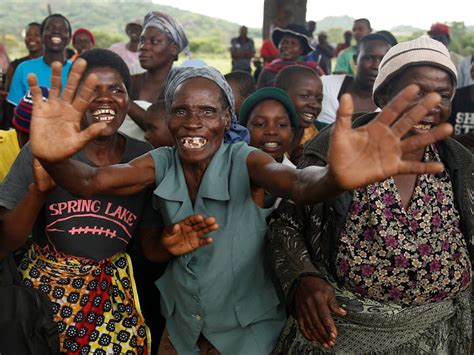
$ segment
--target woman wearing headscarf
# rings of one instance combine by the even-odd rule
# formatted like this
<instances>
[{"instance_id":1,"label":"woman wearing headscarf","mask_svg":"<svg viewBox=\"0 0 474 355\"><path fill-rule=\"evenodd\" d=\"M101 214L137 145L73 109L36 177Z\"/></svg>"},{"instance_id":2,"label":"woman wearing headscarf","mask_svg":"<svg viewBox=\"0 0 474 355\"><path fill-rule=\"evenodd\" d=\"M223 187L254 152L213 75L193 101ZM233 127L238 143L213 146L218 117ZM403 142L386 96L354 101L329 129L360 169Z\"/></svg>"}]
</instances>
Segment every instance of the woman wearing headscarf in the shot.
<instances>
[{"instance_id":1,"label":"woman wearing headscarf","mask_svg":"<svg viewBox=\"0 0 474 355\"><path fill-rule=\"evenodd\" d=\"M132 76L131 88L129 93L131 102L127 117L120 130L125 133L137 139L144 140L145 118L145 111L152 103L157 102L162 95L167 76L179 54L188 47L188 41L183 26L174 18L166 14L156 11L152 11L147 14L144 19L143 27L138 46L139 60L141 67L147 70L143 73L137 74Z\"/></svg>"},{"instance_id":2,"label":"woman wearing headscarf","mask_svg":"<svg viewBox=\"0 0 474 355\"><path fill-rule=\"evenodd\" d=\"M252 198L264 190L276 195L291 198L301 203L310 203L332 198L345 189L352 189L400 172L409 173L438 172L443 168L438 164L405 161L400 159L400 152L416 149L451 134L450 125L444 125L420 137L401 138L410 127L438 102L439 96L430 95L412 109L405 112L416 95L416 90L405 90L369 125L357 130L351 130L351 102L347 96L343 97L339 116L332 136L330 164L324 168L312 167L301 171L279 163L265 153L244 143L226 144L223 137L234 116L234 104L231 90L221 73L211 67L193 68L175 68L169 75L165 95L169 129L176 146L159 148L129 163L94 168L68 158L105 128L102 122L83 130L71 123L79 121L93 91L94 77L86 78L83 86L77 89L77 83L82 75L84 62L76 62L63 98L58 99L59 89L45 104L39 101L39 92L34 80L30 80L35 107L32 131L30 138L33 154L38 157L57 183L77 195L88 195L97 193L127 195L155 185L154 206L159 209L165 226L178 237L182 232L177 222L190 215L213 216L205 219L212 225L218 222L219 228L205 237L204 247L187 243L187 250L168 254L169 264L164 275L157 283L162 295L162 311L166 319L169 337L164 338L165 349L172 353L189 354L205 350L236 354L267 354L272 351L286 317L264 263L263 252L263 238L270 209L261 208ZM59 88L60 66L56 66L52 81Z\"/></svg>"},{"instance_id":3,"label":"woman wearing headscarf","mask_svg":"<svg viewBox=\"0 0 474 355\"><path fill-rule=\"evenodd\" d=\"M451 137L403 155L417 161L444 163L445 170L437 174L394 174L387 179L345 192L332 201L313 205L297 206L292 201L284 201L277 210L268 232L268 254L286 298L287 308L291 313L276 350L275 354L469 354L472 332L470 287L471 283L474 231L472 190L473 191L473 155ZM424 118L406 134L412 137L422 137L446 122L450 115L452 100L457 77L447 49L439 42L425 36L396 45L389 50L381 62L373 90L374 102L385 111L389 101L402 90L413 85L420 86L417 102L434 92L442 96L439 104L424 113ZM304 155L299 167L324 166L327 162L331 128L324 130L305 147ZM378 113L369 113L356 119L353 125L361 128L371 124Z\"/></svg>"},{"instance_id":4,"label":"woman wearing headscarf","mask_svg":"<svg viewBox=\"0 0 474 355\"><path fill-rule=\"evenodd\" d=\"M295 24L290 24L284 28L275 28L271 35L273 43L279 51L279 58L273 60L272 62L265 64L264 68L259 77L257 84L257 88L273 86L277 74L284 68L291 65L299 64L307 66L315 70L320 76L324 75L324 71L320 67L318 63L310 61L303 61L299 59L305 55L314 50L310 41L310 35L305 27Z\"/></svg>"}]
</instances>

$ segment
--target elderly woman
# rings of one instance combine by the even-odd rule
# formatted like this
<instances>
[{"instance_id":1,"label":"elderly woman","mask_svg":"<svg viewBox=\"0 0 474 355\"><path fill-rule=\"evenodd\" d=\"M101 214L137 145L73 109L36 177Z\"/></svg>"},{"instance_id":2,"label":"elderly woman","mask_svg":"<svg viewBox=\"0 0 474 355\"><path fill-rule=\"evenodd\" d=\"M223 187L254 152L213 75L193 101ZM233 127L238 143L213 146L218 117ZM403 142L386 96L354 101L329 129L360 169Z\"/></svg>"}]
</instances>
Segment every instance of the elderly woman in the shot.
<instances>
[{"instance_id":1,"label":"elderly woman","mask_svg":"<svg viewBox=\"0 0 474 355\"><path fill-rule=\"evenodd\" d=\"M299 206L290 201L282 203L268 232L269 242L268 252L286 298L286 304L292 314L280 338L276 353L321 354L325 353L390 354L440 353L453 354L468 354L471 340L470 289L473 232L472 201L468 196L473 190L473 155L453 139L449 138L438 143L401 154L406 159L427 162L443 162L445 170L437 174L393 174L388 178L342 194L330 203ZM381 62L374 86L374 102L385 111L389 101L407 86L415 84L421 88L415 103L436 91L442 98L406 135L414 137L425 136L449 118L457 71L449 58L449 53L443 45L425 36L392 47ZM327 129L308 144L300 167L327 165L331 129ZM358 118L353 124L359 129L371 124L377 113L371 113Z\"/></svg>"},{"instance_id":2,"label":"elderly woman","mask_svg":"<svg viewBox=\"0 0 474 355\"><path fill-rule=\"evenodd\" d=\"M165 96L169 129L176 145L171 148L159 148L128 163L103 167L93 167L68 158L104 129L105 123L100 122L81 131L78 124L94 90L96 78L90 75L77 90L85 63L77 60L61 99L58 89L52 91L48 102L41 102L34 77L29 79L34 100L31 140L33 154L40 159L57 183L75 194L88 196L96 193L126 195L154 186L155 206L160 212L165 225L175 234L180 235L182 230L175 223L190 215L215 216L204 221L211 227L218 223L220 228L201 240L207 246L197 249L197 243L187 243L188 250L169 254L170 262L164 275L157 283L162 295L163 313L166 317L169 339L164 339L165 349L185 355L209 348L222 353L271 353L286 318L263 261L263 238L266 227L265 219L272 210L260 208L251 198L263 189L278 196L287 197L302 203L312 203L331 198L344 189L351 189L400 173L440 172L443 168L437 163L423 163L400 160L400 152L413 150L451 134L449 124L421 136L400 139L418 119L439 102L438 95L430 95L412 109L405 111L417 94L416 86L405 90L373 123L354 131L350 125L352 113L350 99L344 96L332 141L330 164L326 167L311 167L299 170L277 163L269 155L244 143L223 144L225 131L230 128L234 104L230 88L221 74L211 67L173 69L168 79ZM56 65L52 79L54 87L59 88L60 65ZM401 120L391 125L401 115Z\"/></svg>"},{"instance_id":3,"label":"elderly woman","mask_svg":"<svg viewBox=\"0 0 474 355\"><path fill-rule=\"evenodd\" d=\"M284 28L275 28L271 35L273 44L279 49L279 57L271 62L266 64L258 79L257 88L273 86L277 74L283 69L291 65L299 64L307 66L315 70L320 76L324 75L324 71L320 68L318 63L310 61L300 61L300 57L314 50L310 42L310 35L305 27L295 24L291 24Z\"/></svg>"}]
</instances>

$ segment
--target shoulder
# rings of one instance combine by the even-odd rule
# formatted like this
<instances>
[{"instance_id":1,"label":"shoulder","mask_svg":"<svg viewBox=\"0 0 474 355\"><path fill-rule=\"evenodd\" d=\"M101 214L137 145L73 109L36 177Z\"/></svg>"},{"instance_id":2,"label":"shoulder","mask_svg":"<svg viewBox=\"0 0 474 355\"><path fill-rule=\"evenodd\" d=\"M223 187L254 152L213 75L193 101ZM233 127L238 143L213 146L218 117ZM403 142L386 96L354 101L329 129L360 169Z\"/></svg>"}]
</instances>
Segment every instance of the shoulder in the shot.
<instances>
[{"instance_id":1,"label":"shoulder","mask_svg":"<svg viewBox=\"0 0 474 355\"><path fill-rule=\"evenodd\" d=\"M338 86L342 85L343 82L346 76L346 75L342 74L344 75L325 75L321 77L321 81L323 82L323 90L337 87Z\"/></svg>"}]
</instances>

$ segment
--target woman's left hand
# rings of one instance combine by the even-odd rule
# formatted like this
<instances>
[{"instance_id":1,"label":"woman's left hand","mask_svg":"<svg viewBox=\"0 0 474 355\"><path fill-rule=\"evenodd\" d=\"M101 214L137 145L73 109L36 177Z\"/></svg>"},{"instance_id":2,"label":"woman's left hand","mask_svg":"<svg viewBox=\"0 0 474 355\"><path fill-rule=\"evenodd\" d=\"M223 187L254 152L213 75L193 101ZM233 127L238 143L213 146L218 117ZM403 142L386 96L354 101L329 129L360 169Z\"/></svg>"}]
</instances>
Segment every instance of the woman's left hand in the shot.
<instances>
[{"instance_id":1,"label":"woman's left hand","mask_svg":"<svg viewBox=\"0 0 474 355\"><path fill-rule=\"evenodd\" d=\"M212 238L207 236L207 234L218 229L219 227L214 217L209 217L205 218L201 215L192 215L169 227L164 231L161 237L161 243L167 252L175 256L183 255L205 245L212 243Z\"/></svg>"}]
</instances>

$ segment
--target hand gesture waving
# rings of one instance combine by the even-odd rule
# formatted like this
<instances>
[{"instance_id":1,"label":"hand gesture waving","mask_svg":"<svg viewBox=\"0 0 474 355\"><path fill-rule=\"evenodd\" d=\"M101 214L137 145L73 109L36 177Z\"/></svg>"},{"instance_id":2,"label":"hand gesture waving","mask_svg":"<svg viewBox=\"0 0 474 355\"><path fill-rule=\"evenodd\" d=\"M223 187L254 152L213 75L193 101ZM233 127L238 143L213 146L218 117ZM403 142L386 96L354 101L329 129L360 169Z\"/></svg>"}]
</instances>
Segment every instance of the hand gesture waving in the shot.
<instances>
[{"instance_id":1,"label":"hand gesture waving","mask_svg":"<svg viewBox=\"0 0 474 355\"><path fill-rule=\"evenodd\" d=\"M164 231L161 237L161 244L167 251L169 253L175 256L186 254L202 246L212 243L212 238L206 236L209 232L216 231L219 227L214 217L205 218L200 215L192 215L169 227Z\"/></svg>"},{"instance_id":2,"label":"hand gesture waving","mask_svg":"<svg viewBox=\"0 0 474 355\"><path fill-rule=\"evenodd\" d=\"M68 158L83 148L87 142L99 135L106 126L104 122L93 124L81 131L81 120L92 99L97 80L97 76L93 74L89 75L79 87L80 82L87 65L86 61L82 59L77 59L74 64L68 77L67 83L62 95L60 97L61 87L62 65L58 62L52 63L51 89L50 88L48 101L43 101L40 87L34 74L29 74L28 81L33 101L32 120L30 130L30 139L32 152L34 156L41 160L53 163Z\"/></svg>"},{"instance_id":3,"label":"hand gesture waving","mask_svg":"<svg viewBox=\"0 0 474 355\"><path fill-rule=\"evenodd\" d=\"M331 138L329 154L329 174L339 187L346 190L351 190L367 184L400 174L413 174L436 173L442 171L443 167L440 163L431 162L407 161L402 158L404 154L415 151L437 141L448 137L452 132L452 126L445 123L423 134L405 137L409 130L426 116L440 101L440 96L435 93L427 94L418 104L414 105L414 101L420 89L415 85L410 85L403 90L370 123L355 129L351 127L353 110L352 101L349 95L342 96L334 129Z\"/></svg>"}]
</instances>

